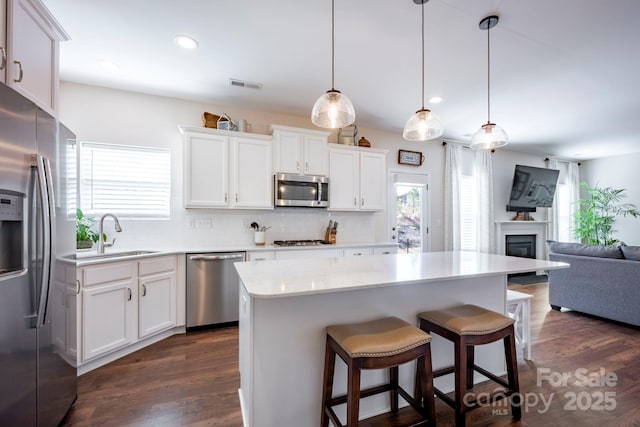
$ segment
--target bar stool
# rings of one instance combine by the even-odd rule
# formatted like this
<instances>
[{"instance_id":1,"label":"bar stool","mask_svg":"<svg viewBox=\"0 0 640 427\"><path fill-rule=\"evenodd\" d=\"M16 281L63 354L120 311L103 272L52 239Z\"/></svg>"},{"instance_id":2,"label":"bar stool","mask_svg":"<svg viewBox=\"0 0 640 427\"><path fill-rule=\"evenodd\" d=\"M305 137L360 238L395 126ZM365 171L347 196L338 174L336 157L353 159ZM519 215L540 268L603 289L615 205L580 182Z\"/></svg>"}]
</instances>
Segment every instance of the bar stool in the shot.
<instances>
[{"instance_id":1,"label":"bar stool","mask_svg":"<svg viewBox=\"0 0 640 427\"><path fill-rule=\"evenodd\" d=\"M507 313L514 321L516 344L523 348L523 357L526 361L531 359L531 327L530 323L531 313L531 301L533 295L515 291L507 290L507 294L506 298L507 304Z\"/></svg>"},{"instance_id":2,"label":"bar stool","mask_svg":"<svg viewBox=\"0 0 640 427\"><path fill-rule=\"evenodd\" d=\"M455 410L455 426L460 427L466 426L466 412L499 400L505 397L511 396L511 403L512 415L514 419L521 419L521 411L515 342L514 320L507 316L473 305L463 305L441 310L427 311L419 314L420 328L428 333L435 333L453 342L455 350L455 366L433 371L434 378L453 373L455 377L455 391L453 400L434 386L435 394ZM474 361L474 346L490 343L502 339L504 343L508 382L476 365ZM473 388L473 376L474 370L505 388L504 392L493 393L489 400L480 402L476 399L470 400L465 398L465 393Z\"/></svg>"},{"instance_id":3,"label":"bar stool","mask_svg":"<svg viewBox=\"0 0 640 427\"><path fill-rule=\"evenodd\" d=\"M330 418L335 427L343 427L334 411L332 406L347 403L347 427L357 426L359 417L359 399L385 392L391 392L391 411L395 413L398 409L398 394L423 416L423 421L428 425L435 425L435 408L430 346L431 336L416 327L396 317L387 317L366 322L351 324L327 326L326 331L326 346L323 387L321 426L327 427ZM398 383L398 366L416 359L418 364L416 383L420 396L424 396L424 406L417 400L411 397ZM361 369L382 369L389 368L389 383L360 391ZM332 397L335 362L336 353L345 362L348 368L347 395Z\"/></svg>"}]
</instances>

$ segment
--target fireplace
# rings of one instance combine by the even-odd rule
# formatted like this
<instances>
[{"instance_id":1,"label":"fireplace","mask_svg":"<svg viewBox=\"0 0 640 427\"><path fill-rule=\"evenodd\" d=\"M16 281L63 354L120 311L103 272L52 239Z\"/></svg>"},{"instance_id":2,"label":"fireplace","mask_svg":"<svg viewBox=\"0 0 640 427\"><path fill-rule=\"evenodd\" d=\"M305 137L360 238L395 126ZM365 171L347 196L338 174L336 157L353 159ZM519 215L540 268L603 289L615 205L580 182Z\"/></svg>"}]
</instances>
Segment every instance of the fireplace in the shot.
<instances>
[{"instance_id":1,"label":"fireplace","mask_svg":"<svg viewBox=\"0 0 640 427\"><path fill-rule=\"evenodd\" d=\"M513 234L509 234L505 236L505 254L508 256L512 256L536 259L536 254L537 236L534 234L521 235Z\"/></svg>"}]
</instances>

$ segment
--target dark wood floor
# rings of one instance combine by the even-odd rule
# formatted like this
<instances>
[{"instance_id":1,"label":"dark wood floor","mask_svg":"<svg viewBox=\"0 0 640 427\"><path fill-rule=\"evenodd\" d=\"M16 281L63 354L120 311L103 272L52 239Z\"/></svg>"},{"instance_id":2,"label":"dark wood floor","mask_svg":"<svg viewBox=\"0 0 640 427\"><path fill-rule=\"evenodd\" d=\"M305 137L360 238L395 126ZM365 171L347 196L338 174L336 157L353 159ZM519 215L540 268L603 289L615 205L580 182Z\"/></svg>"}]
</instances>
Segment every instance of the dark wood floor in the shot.
<instances>
[{"instance_id":1,"label":"dark wood floor","mask_svg":"<svg viewBox=\"0 0 640 427\"><path fill-rule=\"evenodd\" d=\"M566 426L597 427L640 426L640 330L569 311L558 312L548 309L546 284L522 285L510 284L510 288L535 295L532 306L532 360L519 362L520 383L524 402L522 421L512 421L508 406L495 406L477 410L468 415L468 426ZM239 386L237 327L174 336L80 377L78 400L63 422L64 426L215 426L233 427L242 425L237 390ZM404 409L396 416L382 416L360 423L368 427L392 426L416 418L410 410ZM437 400L438 426L453 426L451 410ZM564 383L537 379L546 372L546 378L558 379L563 373L567 378ZM298 426L266 426L271 427L298 427L313 426L313 422L301 421ZM580 387L580 374L590 378L589 385ZM606 384L605 378L617 375L616 385ZM477 390L493 390L493 384Z\"/></svg>"}]
</instances>

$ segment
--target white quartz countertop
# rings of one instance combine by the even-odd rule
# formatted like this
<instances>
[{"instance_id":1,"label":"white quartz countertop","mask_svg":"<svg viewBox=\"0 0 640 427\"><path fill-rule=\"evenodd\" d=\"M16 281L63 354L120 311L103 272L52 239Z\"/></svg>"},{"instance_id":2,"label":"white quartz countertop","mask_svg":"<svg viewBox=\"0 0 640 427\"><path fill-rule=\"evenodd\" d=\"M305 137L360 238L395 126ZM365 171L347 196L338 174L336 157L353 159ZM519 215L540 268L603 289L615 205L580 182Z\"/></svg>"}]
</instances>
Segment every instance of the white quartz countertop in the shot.
<instances>
[{"instance_id":1,"label":"white quartz countertop","mask_svg":"<svg viewBox=\"0 0 640 427\"><path fill-rule=\"evenodd\" d=\"M383 286L408 284L419 282L440 281L500 274L507 274L527 272L535 270L547 270L570 267L567 263L462 251L460 252L433 252L414 254L380 255L342 258L331 258L241 262L234 264L249 295L259 298L284 297L320 293L327 293Z\"/></svg>"}]
</instances>

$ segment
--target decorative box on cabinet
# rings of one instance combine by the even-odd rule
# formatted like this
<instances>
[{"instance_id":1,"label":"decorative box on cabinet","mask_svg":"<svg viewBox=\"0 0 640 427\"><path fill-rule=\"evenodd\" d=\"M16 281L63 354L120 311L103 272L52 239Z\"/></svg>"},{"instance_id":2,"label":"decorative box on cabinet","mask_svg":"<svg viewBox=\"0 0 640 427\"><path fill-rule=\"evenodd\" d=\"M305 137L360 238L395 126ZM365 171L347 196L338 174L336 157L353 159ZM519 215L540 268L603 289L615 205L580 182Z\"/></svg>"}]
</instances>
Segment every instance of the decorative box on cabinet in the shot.
<instances>
[{"instance_id":1,"label":"decorative box on cabinet","mask_svg":"<svg viewBox=\"0 0 640 427\"><path fill-rule=\"evenodd\" d=\"M287 173L303 175L327 175L327 144L329 132L289 127L288 126L272 125L271 127L275 144L275 156L274 173Z\"/></svg>"},{"instance_id":2,"label":"decorative box on cabinet","mask_svg":"<svg viewBox=\"0 0 640 427\"><path fill-rule=\"evenodd\" d=\"M33 101L50 114L55 116L57 111L58 83L59 79L58 70L59 42L70 40L68 35L40 0L6 0L6 19L4 52L0 52L6 57L6 70L5 83Z\"/></svg>"},{"instance_id":3,"label":"decorative box on cabinet","mask_svg":"<svg viewBox=\"0 0 640 427\"><path fill-rule=\"evenodd\" d=\"M180 127L184 140L184 208L225 208L248 209L273 209L273 174L272 163L273 143L270 136L192 127Z\"/></svg>"},{"instance_id":4,"label":"decorative box on cabinet","mask_svg":"<svg viewBox=\"0 0 640 427\"><path fill-rule=\"evenodd\" d=\"M329 210L364 211L373 211L384 210L386 197L386 150L375 150L368 148L346 147L339 147L329 143L329 169L330 183L339 183L339 185L330 185L330 203Z\"/></svg>"}]
</instances>

